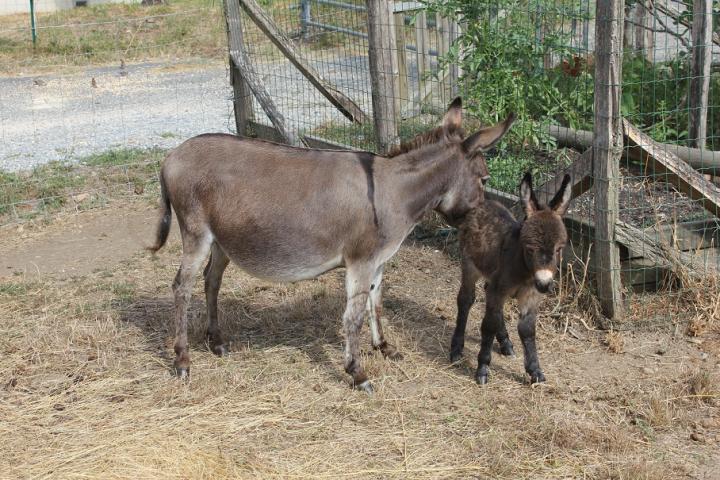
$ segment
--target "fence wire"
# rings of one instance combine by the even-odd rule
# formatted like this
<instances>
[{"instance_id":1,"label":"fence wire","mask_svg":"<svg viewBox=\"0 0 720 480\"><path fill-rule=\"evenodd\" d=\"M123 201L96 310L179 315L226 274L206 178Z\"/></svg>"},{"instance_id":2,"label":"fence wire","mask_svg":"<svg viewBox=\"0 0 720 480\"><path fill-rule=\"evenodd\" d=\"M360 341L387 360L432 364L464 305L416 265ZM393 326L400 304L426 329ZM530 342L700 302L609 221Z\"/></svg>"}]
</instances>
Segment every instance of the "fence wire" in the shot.
<instances>
[{"instance_id":1,"label":"fence wire","mask_svg":"<svg viewBox=\"0 0 720 480\"><path fill-rule=\"evenodd\" d=\"M229 131L233 124L231 94L228 84L227 49L222 3L214 0L175 0L165 5L142 6L140 0L120 2L88 2L88 6L62 9L47 12L51 2L35 1L35 42L32 33L28 2L19 3L9 14L0 16L0 225L31 220L62 209L81 210L105 204L109 192L139 195L154 185L157 166L165 151L190 136L209 131ZM13 5L3 4L4 11L9 11Z\"/></svg>"}]
</instances>

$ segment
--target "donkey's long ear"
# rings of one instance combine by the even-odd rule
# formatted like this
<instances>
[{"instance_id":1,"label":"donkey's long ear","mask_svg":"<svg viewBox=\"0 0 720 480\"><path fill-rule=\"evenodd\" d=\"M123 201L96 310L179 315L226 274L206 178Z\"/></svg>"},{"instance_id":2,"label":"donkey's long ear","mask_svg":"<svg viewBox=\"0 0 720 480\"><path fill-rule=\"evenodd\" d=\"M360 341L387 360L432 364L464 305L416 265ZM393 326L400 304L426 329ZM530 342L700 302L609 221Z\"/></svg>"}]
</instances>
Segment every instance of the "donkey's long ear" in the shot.
<instances>
[{"instance_id":1,"label":"donkey's long ear","mask_svg":"<svg viewBox=\"0 0 720 480\"><path fill-rule=\"evenodd\" d=\"M526 172L520 184L520 198L527 217L531 216L540 209L540 207L532 187L532 176L530 172Z\"/></svg>"},{"instance_id":2,"label":"donkey's long ear","mask_svg":"<svg viewBox=\"0 0 720 480\"><path fill-rule=\"evenodd\" d=\"M570 175L566 174L563 179L562 185L553 198L549 203L549 207L554 211L560 215L564 215L568 208L571 199L572 189L569 184L571 179Z\"/></svg>"},{"instance_id":3,"label":"donkey's long ear","mask_svg":"<svg viewBox=\"0 0 720 480\"><path fill-rule=\"evenodd\" d=\"M478 151L484 152L489 150L496 145L509 130L511 127L515 119L514 113L511 113L506 120L491 127L484 128L466 138L463 142L463 147L467 153L472 153Z\"/></svg>"},{"instance_id":4,"label":"donkey's long ear","mask_svg":"<svg viewBox=\"0 0 720 480\"><path fill-rule=\"evenodd\" d=\"M461 97L456 97L453 101L449 106L447 111L443 119L442 126L447 131L452 131L460 128L462 123L462 101Z\"/></svg>"}]
</instances>

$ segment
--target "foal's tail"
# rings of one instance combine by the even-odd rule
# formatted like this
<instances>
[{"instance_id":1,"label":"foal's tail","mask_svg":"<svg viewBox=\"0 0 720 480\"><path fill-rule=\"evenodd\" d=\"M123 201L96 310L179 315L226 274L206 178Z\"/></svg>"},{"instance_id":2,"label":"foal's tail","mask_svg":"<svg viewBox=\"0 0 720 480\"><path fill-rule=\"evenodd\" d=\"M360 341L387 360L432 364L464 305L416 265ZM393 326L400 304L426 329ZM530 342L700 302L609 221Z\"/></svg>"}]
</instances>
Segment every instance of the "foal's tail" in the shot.
<instances>
[{"instance_id":1,"label":"foal's tail","mask_svg":"<svg viewBox=\"0 0 720 480\"><path fill-rule=\"evenodd\" d=\"M166 183L164 177L162 169L159 176L159 180L161 189L161 202L162 214L157 229L155 244L146 248L153 253L156 252L163 247L167 240L171 224L171 206L170 199L168 195Z\"/></svg>"}]
</instances>

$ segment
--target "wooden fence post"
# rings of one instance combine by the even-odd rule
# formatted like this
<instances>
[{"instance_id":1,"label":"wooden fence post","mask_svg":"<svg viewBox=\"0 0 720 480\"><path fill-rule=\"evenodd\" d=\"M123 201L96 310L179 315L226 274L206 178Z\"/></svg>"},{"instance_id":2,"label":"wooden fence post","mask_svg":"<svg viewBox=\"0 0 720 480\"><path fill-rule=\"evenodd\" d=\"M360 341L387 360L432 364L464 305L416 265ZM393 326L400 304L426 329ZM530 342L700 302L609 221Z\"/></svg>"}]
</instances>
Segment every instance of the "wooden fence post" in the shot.
<instances>
[{"instance_id":1,"label":"wooden fence post","mask_svg":"<svg viewBox=\"0 0 720 480\"><path fill-rule=\"evenodd\" d=\"M240 136L248 136L248 121L254 119L252 104L252 93L244 79L242 73L230 55L229 57L230 81L233 88L233 104L236 127L236 134ZM227 29L228 43L230 51L245 52L242 27L241 23L240 10L233 0L225 0L225 14Z\"/></svg>"},{"instance_id":2,"label":"wooden fence post","mask_svg":"<svg viewBox=\"0 0 720 480\"><path fill-rule=\"evenodd\" d=\"M620 271L620 254L616 241L615 229L618 216L619 161L623 146L623 137L620 107L623 36L623 0L607 0L596 3L595 31L596 47L595 80L595 108L593 154L593 170L595 190L595 248L597 288L598 297L604 314L611 319L621 319L623 315L623 304Z\"/></svg>"},{"instance_id":3,"label":"wooden fence post","mask_svg":"<svg viewBox=\"0 0 720 480\"><path fill-rule=\"evenodd\" d=\"M369 66L371 81L373 113L377 147L379 153L384 154L394 145L398 143L398 136L397 121L399 114L396 110L396 77L398 70L396 51L395 31L393 19L393 2L389 0L367 0L369 56Z\"/></svg>"},{"instance_id":4,"label":"wooden fence post","mask_svg":"<svg viewBox=\"0 0 720 480\"><path fill-rule=\"evenodd\" d=\"M690 89L688 98L689 114L688 146L702 149L706 147L707 133L707 119L711 61L712 53L712 0L694 0L693 5L692 38L692 56Z\"/></svg>"}]
</instances>

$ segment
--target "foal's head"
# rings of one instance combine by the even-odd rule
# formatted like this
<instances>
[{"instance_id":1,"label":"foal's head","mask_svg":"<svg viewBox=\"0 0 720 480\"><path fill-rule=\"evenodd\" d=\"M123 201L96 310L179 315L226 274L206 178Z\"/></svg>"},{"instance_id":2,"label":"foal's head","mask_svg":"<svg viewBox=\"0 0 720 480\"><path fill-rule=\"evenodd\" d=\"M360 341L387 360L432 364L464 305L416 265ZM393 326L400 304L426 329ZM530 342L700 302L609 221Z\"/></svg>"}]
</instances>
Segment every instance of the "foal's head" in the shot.
<instances>
[{"instance_id":1,"label":"foal's head","mask_svg":"<svg viewBox=\"0 0 720 480\"><path fill-rule=\"evenodd\" d=\"M565 174L561 187L547 206L539 204L532 189L532 178L529 172L524 176L520 186L520 196L526 215L526 219L521 226L520 237L526 266L533 274L535 286L541 293L546 293L552 284L554 275L557 270L563 248L567 241L567 234L562 217L566 212L571 198L570 176Z\"/></svg>"},{"instance_id":2,"label":"foal's head","mask_svg":"<svg viewBox=\"0 0 720 480\"><path fill-rule=\"evenodd\" d=\"M483 186L490 177L485 158L483 154L495 146L509 130L514 120L514 115L510 114L505 121L493 126L482 129L466 137L462 125L462 102L459 96L450 105L440 126L417 137L393 150L389 156L394 156L417 149L421 146L431 144L442 145L444 158L449 159L457 167L453 172L445 193L436 208L449 222L455 224L473 208L477 207L483 200ZM441 178L436 181L446 181Z\"/></svg>"}]
</instances>

